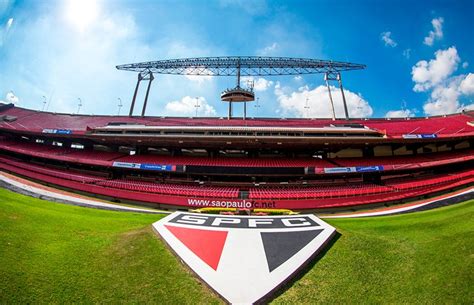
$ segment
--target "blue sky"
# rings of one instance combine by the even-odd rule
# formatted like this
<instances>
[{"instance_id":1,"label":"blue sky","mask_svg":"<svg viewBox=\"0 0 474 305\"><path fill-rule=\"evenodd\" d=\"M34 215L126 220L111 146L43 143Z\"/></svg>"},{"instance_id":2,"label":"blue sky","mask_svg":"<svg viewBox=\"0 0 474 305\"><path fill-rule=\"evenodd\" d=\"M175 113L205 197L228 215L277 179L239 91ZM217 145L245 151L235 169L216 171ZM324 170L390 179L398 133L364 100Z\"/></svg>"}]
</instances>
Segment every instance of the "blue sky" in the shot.
<instances>
[{"instance_id":1,"label":"blue sky","mask_svg":"<svg viewBox=\"0 0 474 305\"><path fill-rule=\"evenodd\" d=\"M21 107L41 109L45 100L48 111L77 112L80 97L82 104L81 113L114 114L118 112L118 98L123 102L122 114L128 111L136 80L136 74L115 70L117 64L172 58L235 55L290 56L347 61L366 64L367 70L346 72L342 75L351 117L415 116L436 115L474 108L474 42L473 37L474 1L247 1L243 0L187 1L136 1L100 0L27 1L0 0L0 100L16 102ZM330 115L327 92L321 75L298 77L279 77L253 78L260 108L249 105L249 116L294 117L326 117ZM199 104L198 115L226 116L226 106L219 99L220 91L235 84L235 79L222 77L158 76L152 86L147 114L194 116L196 99ZM337 116L343 115L339 91L334 92ZM241 108L236 108L235 115L241 115ZM141 101L145 91L144 85L140 94Z\"/></svg>"}]
</instances>

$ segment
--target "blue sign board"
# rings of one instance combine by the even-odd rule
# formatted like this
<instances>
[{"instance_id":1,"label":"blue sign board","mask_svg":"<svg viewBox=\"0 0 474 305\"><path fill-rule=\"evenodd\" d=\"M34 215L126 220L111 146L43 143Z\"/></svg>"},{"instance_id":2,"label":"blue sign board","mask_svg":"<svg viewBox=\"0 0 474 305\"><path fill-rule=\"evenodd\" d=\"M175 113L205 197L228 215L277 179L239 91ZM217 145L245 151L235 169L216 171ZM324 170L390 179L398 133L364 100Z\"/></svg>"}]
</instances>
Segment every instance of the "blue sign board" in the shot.
<instances>
[{"instance_id":1,"label":"blue sign board","mask_svg":"<svg viewBox=\"0 0 474 305\"><path fill-rule=\"evenodd\" d=\"M358 166L360 167L356 167L356 172L368 172L379 171L383 171L384 169L384 167L382 166Z\"/></svg>"},{"instance_id":2,"label":"blue sign board","mask_svg":"<svg viewBox=\"0 0 474 305\"><path fill-rule=\"evenodd\" d=\"M113 161L113 167L128 168L136 169L140 169L141 165L140 163L136 163L120 162L115 161L114 163Z\"/></svg>"},{"instance_id":3,"label":"blue sign board","mask_svg":"<svg viewBox=\"0 0 474 305\"><path fill-rule=\"evenodd\" d=\"M324 168L324 172L327 173L347 173L356 172L356 171L355 167L336 167L332 168Z\"/></svg>"},{"instance_id":4,"label":"blue sign board","mask_svg":"<svg viewBox=\"0 0 474 305\"><path fill-rule=\"evenodd\" d=\"M123 162L116 161L114 162L113 163L113 167L127 168L134 169L148 170L159 171L176 171L176 166L174 165L166 165L137 163Z\"/></svg>"},{"instance_id":5,"label":"blue sign board","mask_svg":"<svg viewBox=\"0 0 474 305\"><path fill-rule=\"evenodd\" d=\"M63 129L57 129L56 132L56 134L72 134L72 131L71 130Z\"/></svg>"},{"instance_id":6,"label":"blue sign board","mask_svg":"<svg viewBox=\"0 0 474 305\"><path fill-rule=\"evenodd\" d=\"M44 129L43 128L42 133L57 134L72 134L72 130L64 129Z\"/></svg>"},{"instance_id":7,"label":"blue sign board","mask_svg":"<svg viewBox=\"0 0 474 305\"><path fill-rule=\"evenodd\" d=\"M402 137L405 139L430 139L437 138L437 135L435 134L404 134Z\"/></svg>"},{"instance_id":8,"label":"blue sign board","mask_svg":"<svg viewBox=\"0 0 474 305\"><path fill-rule=\"evenodd\" d=\"M377 165L378 166L367 166L347 167L340 167L328 168L324 168L324 173L332 174L339 173L347 173L362 172L366 172L383 171L385 167L381 166Z\"/></svg>"},{"instance_id":9,"label":"blue sign board","mask_svg":"<svg viewBox=\"0 0 474 305\"><path fill-rule=\"evenodd\" d=\"M151 164L141 164L140 169L146 170L163 171L175 171L176 169L176 167L171 165L167 165Z\"/></svg>"}]
</instances>

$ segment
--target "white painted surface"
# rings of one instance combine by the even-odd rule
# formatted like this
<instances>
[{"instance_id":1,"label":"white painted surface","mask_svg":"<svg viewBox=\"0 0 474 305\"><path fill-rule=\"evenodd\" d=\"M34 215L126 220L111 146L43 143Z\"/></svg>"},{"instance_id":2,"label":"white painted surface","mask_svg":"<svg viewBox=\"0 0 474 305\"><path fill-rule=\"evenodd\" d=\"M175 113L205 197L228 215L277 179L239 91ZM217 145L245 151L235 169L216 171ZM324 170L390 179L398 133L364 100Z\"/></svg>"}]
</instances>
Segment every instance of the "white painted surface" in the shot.
<instances>
[{"instance_id":1,"label":"white painted surface","mask_svg":"<svg viewBox=\"0 0 474 305\"><path fill-rule=\"evenodd\" d=\"M271 229L255 228L223 228L198 226L174 223L168 222L180 214L190 214L192 213L176 212L153 224L153 226L175 252L198 276L227 301L233 304L251 304L259 300L287 279L315 254L336 233L334 228L313 215L304 215L310 217L317 222L319 226ZM199 229L228 232L227 239L224 246L217 270L211 268L181 242L167 229L165 225L195 229ZM280 232L316 230L324 230L292 257L271 272L269 270L260 232ZM264 218L297 218L303 215L291 215L293 216L269 216ZM212 215L214 216L234 218L244 218L249 216Z\"/></svg>"}]
</instances>

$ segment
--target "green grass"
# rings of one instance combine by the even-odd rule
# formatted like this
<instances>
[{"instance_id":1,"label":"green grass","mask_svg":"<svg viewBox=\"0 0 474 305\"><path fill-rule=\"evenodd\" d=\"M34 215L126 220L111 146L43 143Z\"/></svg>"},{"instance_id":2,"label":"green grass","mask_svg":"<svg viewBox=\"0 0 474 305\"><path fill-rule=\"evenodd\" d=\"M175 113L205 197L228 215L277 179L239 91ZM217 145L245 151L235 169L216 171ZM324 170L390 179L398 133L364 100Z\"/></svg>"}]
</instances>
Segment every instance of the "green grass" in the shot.
<instances>
[{"instance_id":1,"label":"green grass","mask_svg":"<svg viewBox=\"0 0 474 305\"><path fill-rule=\"evenodd\" d=\"M304 276L282 295L274 301L278 304L301 303L309 304L320 303L328 303L345 304L349 303L422 304L474 304L474 200L471 201L430 211L394 216L357 219L334 219L326 221L336 227L341 236L330 250Z\"/></svg>"},{"instance_id":2,"label":"green grass","mask_svg":"<svg viewBox=\"0 0 474 305\"><path fill-rule=\"evenodd\" d=\"M152 231L150 225L162 216L97 210L52 203L24 196L0 189L0 303L110 303L210 304L222 302L186 270ZM335 226L341 235L324 256L320 259L297 281L274 300L275 304L362 303L473 304L474 300L473 288L474 282L474 201L435 210L398 216L357 219L333 219L327 221Z\"/></svg>"},{"instance_id":3,"label":"green grass","mask_svg":"<svg viewBox=\"0 0 474 305\"><path fill-rule=\"evenodd\" d=\"M98 210L53 203L24 196L0 189L0 304L11 303L116 303L205 304L221 302L209 290L192 277L188 271L181 265L152 231L150 224L158 220L163 216Z\"/></svg>"}]
</instances>

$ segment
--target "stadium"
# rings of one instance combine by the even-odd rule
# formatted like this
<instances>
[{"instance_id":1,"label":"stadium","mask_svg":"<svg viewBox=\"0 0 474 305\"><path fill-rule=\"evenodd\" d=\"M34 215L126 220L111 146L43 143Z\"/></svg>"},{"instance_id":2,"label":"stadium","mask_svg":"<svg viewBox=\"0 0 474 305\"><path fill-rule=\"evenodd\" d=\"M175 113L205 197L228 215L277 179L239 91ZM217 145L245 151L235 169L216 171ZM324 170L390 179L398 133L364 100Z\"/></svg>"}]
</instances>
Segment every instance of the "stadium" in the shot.
<instances>
[{"instance_id":1,"label":"stadium","mask_svg":"<svg viewBox=\"0 0 474 305\"><path fill-rule=\"evenodd\" d=\"M2 191L3 196L18 205L7 204L12 213L38 221L41 213L65 223L69 214L82 219L64 225L64 238L74 238L76 224L88 235L101 231L100 227L108 216L114 233L121 224L128 230L156 220L163 216L140 214L182 211L222 213L225 217L213 219L212 225L238 223L245 218L224 218L233 215L264 215L299 212L303 215L313 213L324 217L342 233L341 249L334 230L322 245L326 246L333 237L328 251L335 250L337 257L328 258L317 248L310 258L319 257L315 266L308 257L304 259L307 277L299 281L283 281L286 285L274 284L271 296L266 292L250 300L264 302L273 299L275 291L281 302L313 303L312 288L299 286L329 278L315 297L328 301L343 284L350 288L336 300L343 302L351 301L351 294L374 289L380 283L381 294L373 293L369 300L376 302L412 302L423 293L414 290L398 300L407 280L428 285L425 302L439 301L449 289L437 293L440 284L429 285L419 278L434 275L439 282L444 276L456 284L464 279L469 283L469 272L446 270L434 272L435 262L427 263L425 259L433 258L441 247L450 247L428 236L432 248L422 249L420 242L431 228L454 239L451 246L472 245L472 231L464 227L440 228L444 221L468 224L472 211L472 187L474 183L474 111L448 115L411 118L349 118L340 72L366 68L358 64L310 59L271 57L213 57L170 60L116 66L119 70L135 71L139 75L128 115L85 115L39 111L8 104L0 104L0 168L4 174L3 187L15 190L7 180L33 186L22 193L48 199L59 197L33 195L32 188L62 193L133 210L131 216L109 211L88 211L82 216L81 208L56 205ZM126 238L108 255L119 259L120 270L115 276L104 269L113 267L102 258L93 263L111 281L123 276L124 280L115 287L119 293L107 298L95 288L88 294L84 286L78 294L69 291L64 298L52 287L52 302L72 301L87 302L115 302L121 293L130 302L156 302L160 297L171 303L197 303L220 302L212 293L197 286L194 280L150 232L141 230L137 240ZM253 84L242 88L240 76L313 74L324 73L333 112L332 118L267 118L246 116L246 104L255 100ZM236 76L237 86L223 91L220 97L228 106L228 117L181 117L147 116L146 111L150 86L156 74ZM180 245L176 246L168 239L176 237L214 270L218 270L219 258L215 262L200 251L184 232L166 231L165 226L154 228L179 257ZM166 288L158 295L147 290L139 296L138 272L127 269L133 256L147 255L147 262L139 258L138 267L153 270L147 276ZM396 267L399 259L411 255L403 238L413 238L413 249L424 262L420 265L409 257L420 273L406 277L408 266ZM379 221L375 218L363 221L330 218L398 214L423 207L427 209L456 203L455 205L427 212L396 216ZM239 303L214 286L186 257L185 264L226 301ZM141 81L149 81L141 115L133 115ZM394 290L389 279L362 269L372 270L363 259L381 260L373 264L393 276ZM281 220L288 227L320 222L306 216ZM337 118L331 94L342 94L345 117ZM271 272L287 262L275 262L263 232L262 238ZM21 302L29 300L21 293L12 290L18 278L3 270L12 283L5 289ZM466 284L458 286L461 293L447 302L468 300ZM16 209L29 200L40 214ZM80 246L91 250L94 245L76 241L73 252L78 255ZM66 272L57 288L72 282L73 273ZM207 219L182 214L188 225ZM160 243L160 254L153 256L149 250L150 244ZM325 268L344 274L353 285L338 278ZM338 81L340 92L331 92L328 81ZM238 104L244 107L243 117L232 115ZM172 266L170 274L164 276L165 265L162 258ZM452 258L462 266L464 252ZM393 238L389 243L372 241L376 238ZM254 220L253 226L263 225L265 220ZM184 286L191 291L185 294L177 292ZM41 289L34 297L47 298ZM354 238L354 244L343 242L349 236ZM408 233L405 226L414 226L416 230ZM78 262L86 262L84 255L79 255ZM360 278L369 277L368 287ZM50 280L55 275L52 271L45 276ZM100 219L96 224L86 215ZM457 250L452 249L441 256L445 257ZM385 224L394 230L387 234ZM58 230L57 224L45 229ZM339 262L347 262L341 267L334 266ZM365 239L356 234L370 234ZM98 285L108 291L103 281ZM3 295L0 300L13 301Z\"/></svg>"},{"instance_id":2,"label":"stadium","mask_svg":"<svg viewBox=\"0 0 474 305\"><path fill-rule=\"evenodd\" d=\"M226 57L167 61L118 66L118 68L139 72L139 76L129 116L92 116L41 112L5 105L0 108L2 168L38 181L85 193L103 196L115 201L147 203L163 209L202 207L255 208L277 208L320 211L395 203L426 197L472 185L474 152L474 114L469 112L437 117L398 119L357 119L348 117L328 119L280 119L232 117L232 104L254 101L252 88L244 90L240 86L240 75L257 75L315 73L325 72L326 80L332 74L340 77L340 71L364 68L356 64L295 59ZM237 86L224 92L221 99L229 104L228 118L176 117L145 117L149 85L141 116L133 116L136 95L141 81L146 79L153 80L153 73L237 75Z\"/></svg>"}]
</instances>

